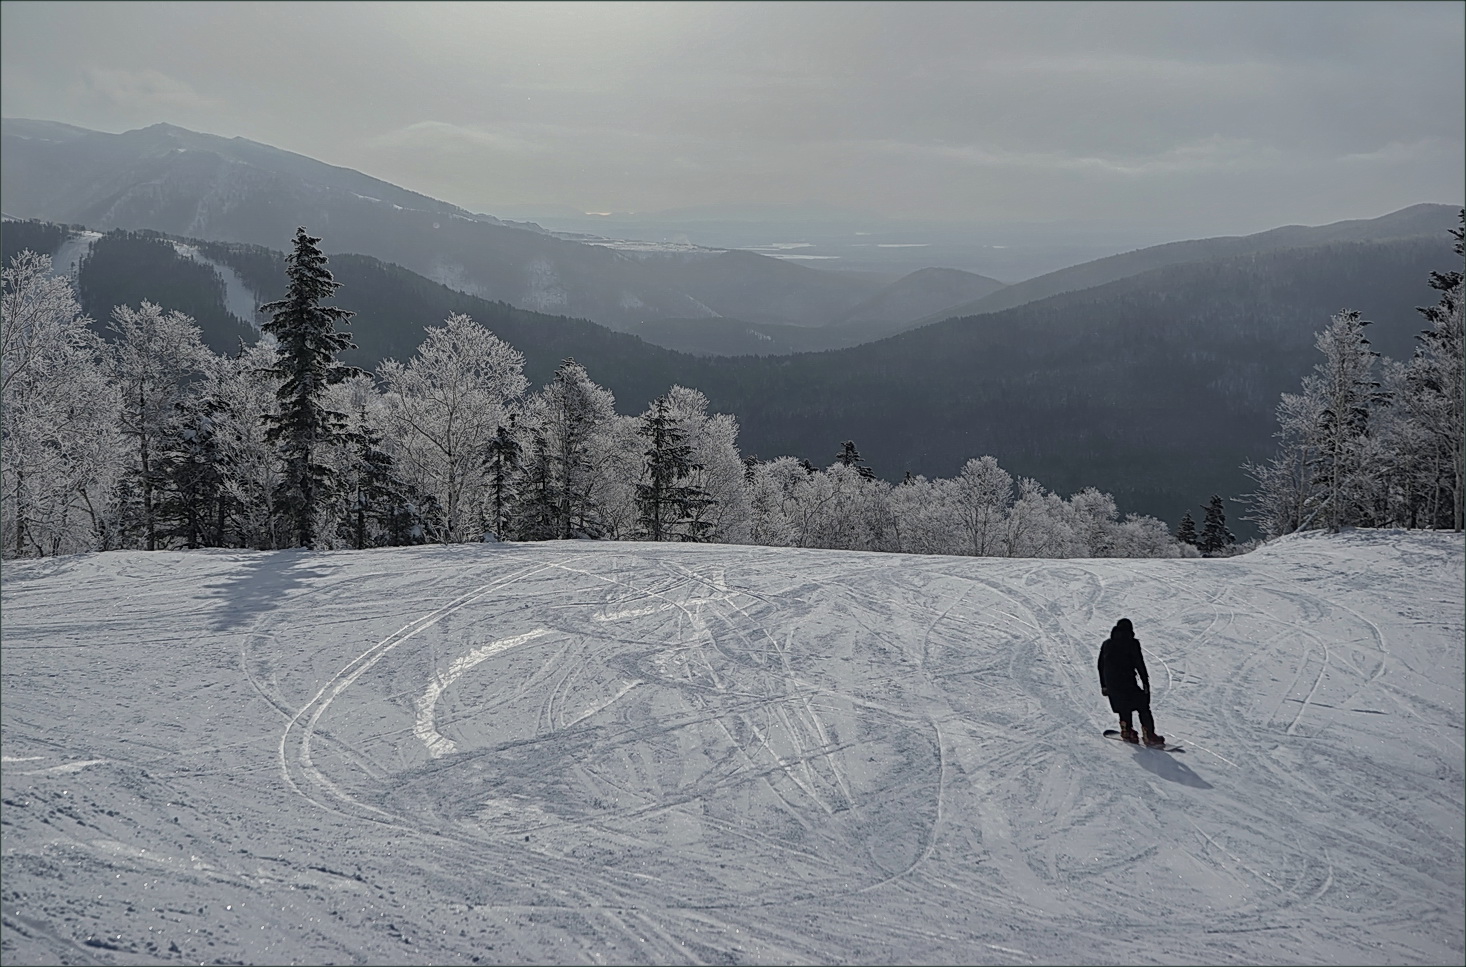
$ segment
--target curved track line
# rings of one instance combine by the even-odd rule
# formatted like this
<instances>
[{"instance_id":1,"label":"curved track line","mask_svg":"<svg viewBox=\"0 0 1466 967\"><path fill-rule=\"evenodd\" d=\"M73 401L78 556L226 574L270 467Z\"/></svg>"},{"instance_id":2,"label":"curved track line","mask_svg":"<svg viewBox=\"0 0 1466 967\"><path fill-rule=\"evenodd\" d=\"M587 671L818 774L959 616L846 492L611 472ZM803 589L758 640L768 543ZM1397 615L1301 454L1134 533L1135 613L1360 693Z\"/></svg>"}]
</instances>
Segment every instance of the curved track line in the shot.
<instances>
[{"instance_id":1,"label":"curved track line","mask_svg":"<svg viewBox=\"0 0 1466 967\"><path fill-rule=\"evenodd\" d=\"M303 706L292 716L281 734L278 751L281 776L293 790L319 807L325 805L306 793L291 774L291 759L287 750L293 732L300 726L294 760L308 781L345 803L391 819L391 813L360 802L342 790L314 765L311 744L322 717L337 697L399 645L436 624L444 618L489 593L515 582L535 572L547 569L549 564L525 569L507 578L490 582L460 595L439 608L408 623L347 663Z\"/></svg>"},{"instance_id":2,"label":"curved track line","mask_svg":"<svg viewBox=\"0 0 1466 967\"><path fill-rule=\"evenodd\" d=\"M523 634L495 641L453 661L445 673L433 679L417 702L417 717L413 730L414 735L424 743L433 759L457 752L456 744L440 734L436 727L434 711L437 700L452 684L473 668L495 655L549 633L549 629L541 628Z\"/></svg>"}]
</instances>

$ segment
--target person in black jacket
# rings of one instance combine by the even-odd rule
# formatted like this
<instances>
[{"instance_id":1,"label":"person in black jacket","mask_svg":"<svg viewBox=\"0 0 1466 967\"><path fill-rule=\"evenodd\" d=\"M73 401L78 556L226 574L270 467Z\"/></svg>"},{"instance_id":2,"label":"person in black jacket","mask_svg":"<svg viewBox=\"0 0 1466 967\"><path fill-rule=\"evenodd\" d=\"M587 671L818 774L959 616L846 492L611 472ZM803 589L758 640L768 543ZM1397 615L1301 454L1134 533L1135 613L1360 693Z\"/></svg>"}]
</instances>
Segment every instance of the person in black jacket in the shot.
<instances>
[{"instance_id":1,"label":"person in black jacket","mask_svg":"<svg viewBox=\"0 0 1466 967\"><path fill-rule=\"evenodd\" d=\"M1120 717L1122 738L1135 744L1141 741L1132 724L1132 714L1138 712L1146 746L1164 746L1165 738L1156 734L1150 706L1149 678L1140 645L1134 634L1132 622L1122 617L1113 628L1110 637L1102 644L1097 662L1102 694L1108 697L1112 710Z\"/></svg>"}]
</instances>

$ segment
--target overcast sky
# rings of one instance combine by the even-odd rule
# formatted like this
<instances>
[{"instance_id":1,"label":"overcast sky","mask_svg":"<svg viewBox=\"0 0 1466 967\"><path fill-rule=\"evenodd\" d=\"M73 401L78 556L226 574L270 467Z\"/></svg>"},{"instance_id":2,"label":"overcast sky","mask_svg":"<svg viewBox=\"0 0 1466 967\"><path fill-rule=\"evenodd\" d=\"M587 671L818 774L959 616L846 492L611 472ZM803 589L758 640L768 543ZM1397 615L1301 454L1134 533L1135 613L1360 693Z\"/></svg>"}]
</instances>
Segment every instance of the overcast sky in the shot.
<instances>
[{"instance_id":1,"label":"overcast sky","mask_svg":"<svg viewBox=\"0 0 1466 967\"><path fill-rule=\"evenodd\" d=\"M1375 216L1418 202L1461 203L1463 195L1463 17L1463 3L902 3L120 3L4 2L0 37L0 108L5 116L56 120L114 133L162 121L219 135L241 136L345 166L481 212L567 205L581 211L649 211L700 205L820 205L899 217L975 222L1077 218L1185 225L1205 235Z\"/></svg>"}]
</instances>

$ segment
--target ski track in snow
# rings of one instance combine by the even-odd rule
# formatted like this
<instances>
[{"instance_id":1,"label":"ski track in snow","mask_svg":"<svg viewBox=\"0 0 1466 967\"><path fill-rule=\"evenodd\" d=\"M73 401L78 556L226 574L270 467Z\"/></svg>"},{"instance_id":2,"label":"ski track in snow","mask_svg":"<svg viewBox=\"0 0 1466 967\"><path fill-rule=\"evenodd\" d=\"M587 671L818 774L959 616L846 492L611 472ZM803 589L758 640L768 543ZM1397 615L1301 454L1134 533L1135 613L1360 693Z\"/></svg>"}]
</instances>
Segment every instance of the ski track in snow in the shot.
<instances>
[{"instance_id":1,"label":"ski track in snow","mask_svg":"<svg viewBox=\"0 0 1466 967\"><path fill-rule=\"evenodd\" d=\"M1466 793L1463 700L1466 568L1459 534L1361 533L1288 539L1241 558L1208 561L984 560L721 546L562 543L335 552L118 553L6 564L2 595L3 954L6 963L316 962L697 963L1454 963L1466 956ZM1113 721L1095 680L1097 647L1117 617L1131 617L1147 653L1159 729L1192 751L1175 755L1108 743L1098 734Z\"/></svg>"}]
</instances>

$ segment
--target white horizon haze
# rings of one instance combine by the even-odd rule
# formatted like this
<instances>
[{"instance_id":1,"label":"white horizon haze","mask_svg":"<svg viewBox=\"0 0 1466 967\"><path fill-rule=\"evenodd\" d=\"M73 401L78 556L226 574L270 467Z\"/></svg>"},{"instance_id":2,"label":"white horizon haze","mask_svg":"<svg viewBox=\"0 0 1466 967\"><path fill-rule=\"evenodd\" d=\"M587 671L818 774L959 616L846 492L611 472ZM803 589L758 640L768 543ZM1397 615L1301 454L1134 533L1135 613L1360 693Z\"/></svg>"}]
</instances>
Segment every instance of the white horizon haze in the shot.
<instances>
[{"instance_id":1,"label":"white horizon haze","mask_svg":"<svg viewBox=\"0 0 1466 967\"><path fill-rule=\"evenodd\" d=\"M1382 215L1419 202L1459 203L1466 164L1465 7L1457 3L684 3L24 3L0 2L0 113L118 132L163 122L228 137L243 137L341 165L476 211L522 217L538 211L648 212L715 207L863 212L879 218L977 224L1074 221L1154 225L1192 234L1243 234L1291 223L1314 224Z\"/></svg>"}]
</instances>

